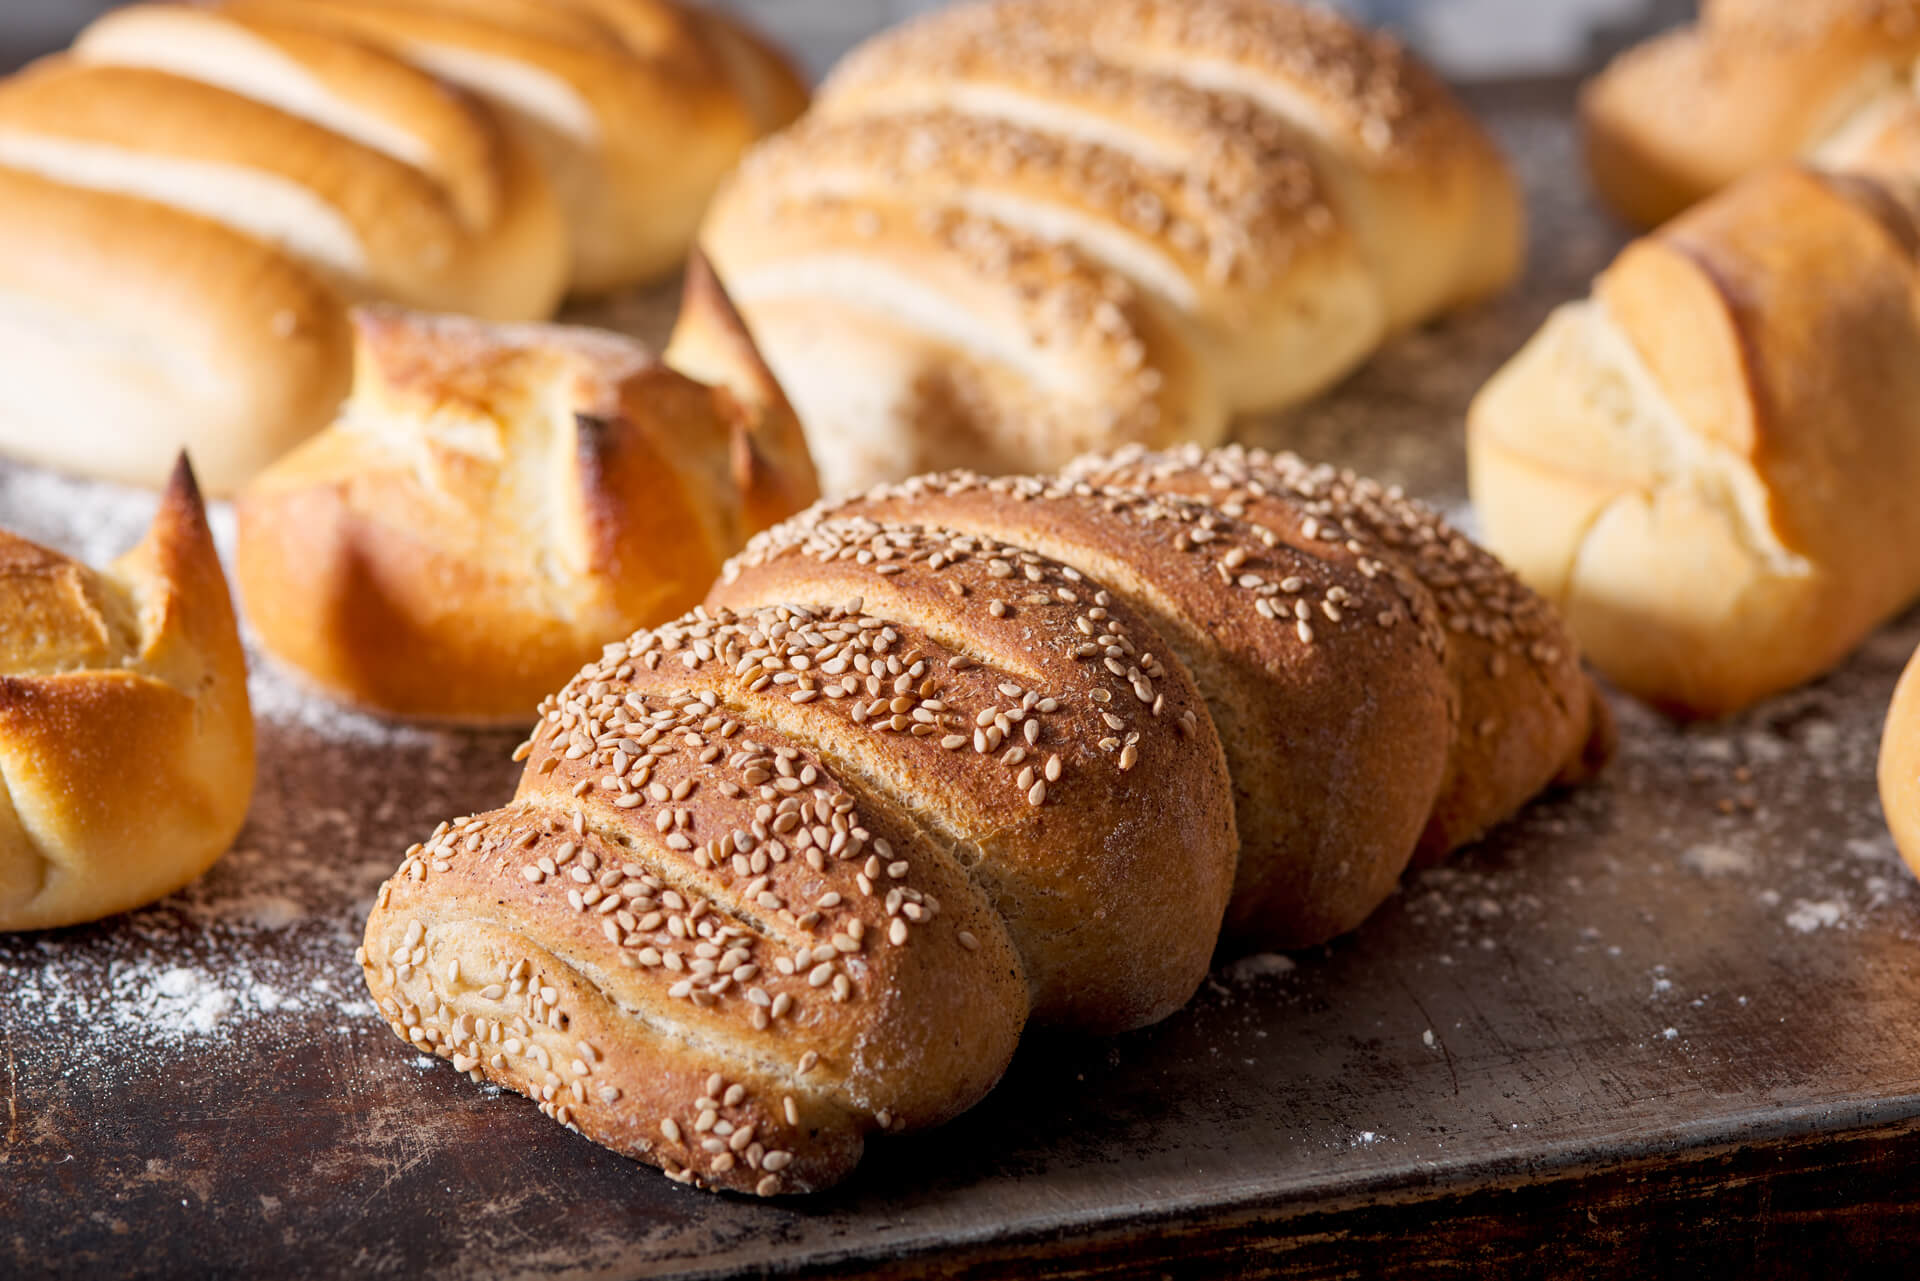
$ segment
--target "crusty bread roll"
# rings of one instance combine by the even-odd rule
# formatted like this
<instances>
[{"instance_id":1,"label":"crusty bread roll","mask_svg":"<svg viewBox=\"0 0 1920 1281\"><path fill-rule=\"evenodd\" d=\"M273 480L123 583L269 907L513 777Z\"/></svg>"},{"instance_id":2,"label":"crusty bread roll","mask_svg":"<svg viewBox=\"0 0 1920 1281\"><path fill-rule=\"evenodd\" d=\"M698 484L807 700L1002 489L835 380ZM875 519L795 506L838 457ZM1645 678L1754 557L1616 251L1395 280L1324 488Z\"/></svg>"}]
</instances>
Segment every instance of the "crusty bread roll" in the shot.
<instances>
[{"instance_id":1,"label":"crusty bread roll","mask_svg":"<svg viewBox=\"0 0 1920 1281\"><path fill-rule=\"evenodd\" d=\"M22 460L136 485L161 484L183 445L200 462L209 491L226 493L329 420L349 387L352 337L338 296L318 275L273 249L209 220L133 197L83 190L0 166L0 452Z\"/></svg>"},{"instance_id":2,"label":"crusty bread roll","mask_svg":"<svg viewBox=\"0 0 1920 1281\"><path fill-rule=\"evenodd\" d=\"M1623 688L1678 716L1719 716L1818 675L1846 656L1870 630L1920 596L1920 238L1920 195L1912 186L1786 168L1751 177L1629 247L1596 282L1592 299L1564 307L1476 399L1469 416L1470 485L1491 546L1563 612L1589 656Z\"/></svg>"},{"instance_id":3,"label":"crusty bread roll","mask_svg":"<svg viewBox=\"0 0 1920 1281\"><path fill-rule=\"evenodd\" d=\"M332 33L386 49L474 93L497 109L537 151L565 210L572 249L572 286L592 294L656 279L682 261L716 185L755 137L786 124L805 104L806 92L792 64L738 25L695 7L666 0L224 0L224 9Z\"/></svg>"},{"instance_id":4,"label":"crusty bread roll","mask_svg":"<svg viewBox=\"0 0 1920 1281\"><path fill-rule=\"evenodd\" d=\"M0 530L0 930L40 929L74 924L125 911L170 893L202 874L230 845L246 816L254 779L254 740L242 651L225 581L192 474L181 461L145 540L110 568L101 573Z\"/></svg>"},{"instance_id":5,"label":"crusty bread roll","mask_svg":"<svg viewBox=\"0 0 1920 1281\"><path fill-rule=\"evenodd\" d=\"M1900 854L1916 876L1920 876L1920 654L1908 666L1896 688L1886 720L1878 765L1879 792L1884 812Z\"/></svg>"},{"instance_id":6,"label":"crusty bread roll","mask_svg":"<svg viewBox=\"0 0 1920 1281\"><path fill-rule=\"evenodd\" d=\"M235 3L222 5L138 4L111 12L81 34L72 50L0 83L0 452L136 484L159 485L178 450L189 449L210 492L223 495L333 418L351 379L347 305L376 300L513 322L548 317L569 287L599 289L656 275L684 256L705 197L749 138L797 113L805 93L779 56L742 28L656 0L569 0L568 5L444 0L403 5ZM598 71L600 88L588 93L514 53L523 46ZM542 104L589 115L566 148L528 119ZM447 23L486 47L456 56L428 37ZM473 94L450 87L438 73L485 83Z\"/></svg>"},{"instance_id":7,"label":"crusty bread roll","mask_svg":"<svg viewBox=\"0 0 1920 1281\"><path fill-rule=\"evenodd\" d=\"M1326 387L1398 330L1504 285L1520 261L1523 216L1515 183L1489 140L1437 80L1387 37L1363 32L1329 12L1269 0L995 0L952 7L873 39L842 62L801 124L756 149L717 200L702 236L803 416L829 492L850 492L932 467L1044 470L1092 447L1220 438L1231 413L1279 407Z\"/></svg>"},{"instance_id":8,"label":"crusty bread roll","mask_svg":"<svg viewBox=\"0 0 1920 1281\"><path fill-rule=\"evenodd\" d=\"M402 716L489 722L518 720L613 638L688 609L747 536L804 506L817 495L798 425L710 271L694 264L679 329L665 361L629 339L594 331L540 326L492 327L467 319L374 309L358 313L358 376L340 420L257 477L238 498L237 580L250 618L266 649L337 698Z\"/></svg>"},{"instance_id":9,"label":"crusty bread roll","mask_svg":"<svg viewBox=\"0 0 1920 1281\"><path fill-rule=\"evenodd\" d=\"M932 477L810 512L754 541L699 611L608 650L541 710L518 795L507 808L440 826L378 894L360 959L381 1013L410 1044L537 1099L551 1117L689 1183L766 1195L817 1190L847 1175L871 1134L922 1128L958 1114L992 1087L1029 1019L1104 1033L1153 1022L1184 1002L1205 973L1231 892L1234 943L1255 946L1348 927L1389 892L1424 831L1464 840L1554 777L1578 777L1605 755L1605 715L1548 609L1430 513L1349 474L1242 452L1087 460L1072 479ZM1490 720L1461 732L1461 708L1485 709Z\"/></svg>"},{"instance_id":10,"label":"crusty bread roll","mask_svg":"<svg viewBox=\"0 0 1920 1281\"><path fill-rule=\"evenodd\" d=\"M1641 226L1654 226L1737 179L1764 166L1801 159L1840 169L1912 164L1920 112L1920 0L1702 0L1700 20L1629 49L1584 89L1581 101L1587 163L1601 195L1620 215Z\"/></svg>"}]
</instances>

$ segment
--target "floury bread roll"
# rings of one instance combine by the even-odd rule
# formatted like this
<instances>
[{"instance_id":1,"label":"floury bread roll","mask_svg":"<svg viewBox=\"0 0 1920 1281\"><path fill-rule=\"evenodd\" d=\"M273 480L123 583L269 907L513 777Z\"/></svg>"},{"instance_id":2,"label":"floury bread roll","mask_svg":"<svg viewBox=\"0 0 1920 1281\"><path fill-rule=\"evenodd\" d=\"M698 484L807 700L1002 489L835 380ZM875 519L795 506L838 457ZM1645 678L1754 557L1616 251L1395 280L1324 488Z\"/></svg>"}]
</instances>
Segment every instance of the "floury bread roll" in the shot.
<instances>
[{"instance_id":1,"label":"floury bread roll","mask_svg":"<svg viewBox=\"0 0 1920 1281\"><path fill-rule=\"evenodd\" d=\"M332 419L352 374L347 306L374 300L507 322L545 319L569 290L600 289L651 277L679 263L719 170L757 133L799 110L800 89L778 57L729 24L648 0L577 0L571 4L138 4L111 12L85 31L72 48L0 83L0 453L133 484L159 485L184 445L211 493L224 494ZM576 86L535 55L560 41L603 88ZM567 155L528 116L542 103L579 126ZM450 46L403 36L420 24L451 24ZM495 99L449 86L460 72L499 88ZM589 149L609 170L582 170ZM388 25L360 30L369 13Z\"/></svg>"},{"instance_id":2,"label":"floury bread roll","mask_svg":"<svg viewBox=\"0 0 1920 1281\"><path fill-rule=\"evenodd\" d=\"M800 410L829 492L849 492L931 468L962 466L990 472L1049 469L1090 448L1220 438L1232 413L1281 407L1330 385L1394 333L1504 285L1521 261L1522 213L1516 186L1492 144L1442 85L1397 44L1321 10L1270 0L997 0L951 7L871 40L843 61L799 125L756 149L716 201L702 238Z\"/></svg>"},{"instance_id":3,"label":"floury bread roll","mask_svg":"<svg viewBox=\"0 0 1920 1281\"><path fill-rule=\"evenodd\" d=\"M1678 716L1720 716L1823 673L1920 593L1920 218L1920 192L1912 185L1788 168L1750 177L1629 247L1597 281L1591 299L1565 306L1476 399L1469 416L1470 486L1491 546L1564 613L1587 654L1623 688Z\"/></svg>"},{"instance_id":4,"label":"floury bread roll","mask_svg":"<svg viewBox=\"0 0 1920 1281\"><path fill-rule=\"evenodd\" d=\"M689 609L748 536L805 506L818 495L799 425L713 276L698 260L692 265L680 323L664 357L613 333L548 326L490 326L468 319L381 309L359 312L357 384L338 421L258 476L238 497L237 578L246 610L266 649L334 697L396 715L481 722L523 721L537 703L612 639Z\"/></svg>"},{"instance_id":5,"label":"floury bread roll","mask_svg":"<svg viewBox=\"0 0 1920 1281\"><path fill-rule=\"evenodd\" d=\"M553 1119L690 1183L766 1196L821 1189L851 1172L869 1136L920 1129L957 1115L993 1086L1029 1021L1107 1033L1148 1024L1178 1008L1203 977L1225 920L1232 947L1301 943L1351 927L1387 894L1418 846L1436 854L1509 814L1549 780L1585 777L1606 756L1608 720L1550 610L1431 513L1361 478L1283 456L1195 453L1086 459L1071 478L929 477L809 512L753 541L698 611L613 646L542 708L517 796L505 809L440 825L378 894L360 959L381 1013L409 1044L534 1098Z\"/></svg>"},{"instance_id":6,"label":"floury bread roll","mask_svg":"<svg viewBox=\"0 0 1920 1281\"><path fill-rule=\"evenodd\" d=\"M225 581L191 473L182 461L143 543L105 571L96 571L0 530L0 930L52 928L108 916L157 899L195 879L228 848L246 816L254 780L254 738L242 651Z\"/></svg>"},{"instance_id":7,"label":"floury bread roll","mask_svg":"<svg viewBox=\"0 0 1920 1281\"><path fill-rule=\"evenodd\" d=\"M1583 91L1581 106L1588 165L1601 195L1619 214L1642 226L1654 226L1745 175L1768 165L1804 160L1830 168L1920 174L1920 0L1702 0L1700 20L1628 50Z\"/></svg>"}]
</instances>

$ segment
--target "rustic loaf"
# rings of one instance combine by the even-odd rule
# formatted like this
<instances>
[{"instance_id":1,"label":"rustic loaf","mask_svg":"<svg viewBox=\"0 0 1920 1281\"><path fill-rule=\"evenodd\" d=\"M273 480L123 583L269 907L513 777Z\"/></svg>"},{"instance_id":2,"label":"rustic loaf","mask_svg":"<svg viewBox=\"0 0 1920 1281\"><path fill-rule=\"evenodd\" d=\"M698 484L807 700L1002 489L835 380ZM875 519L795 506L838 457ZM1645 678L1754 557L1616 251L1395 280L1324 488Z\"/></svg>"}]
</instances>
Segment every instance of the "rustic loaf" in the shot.
<instances>
[{"instance_id":1,"label":"rustic loaf","mask_svg":"<svg viewBox=\"0 0 1920 1281\"><path fill-rule=\"evenodd\" d=\"M616 334L551 326L489 326L473 320L380 308L357 312L358 374L340 419L257 477L239 494L236 574L247 613L265 648L331 696L392 715L481 722L517 721L613 638L686 611L749 536L818 497L799 426L711 272L697 259L690 267L680 323L664 357Z\"/></svg>"},{"instance_id":2,"label":"rustic loaf","mask_svg":"<svg viewBox=\"0 0 1920 1281\"><path fill-rule=\"evenodd\" d=\"M1617 213L1642 226L1656 225L1742 176L1769 165L1804 159L1830 168L1920 171L1920 0L1703 0L1699 22L1659 36L1624 53L1582 92L1581 107L1587 162L1597 188Z\"/></svg>"},{"instance_id":3,"label":"rustic loaf","mask_svg":"<svg viewBox=\"0 0 1920 1281\"><path fill-rule=\"evenodd\" d=\"M1203 977L1225 916L1235 946L1306 942L1351 927L1386 894L1418 845L1436 854L1505 816L1550 779L1582 777L1605 756L1608 720L1549 610L1431 513L1357 477L1282 457L1237 452L1087 460L1071 479L932 477L811 512L753 541L699 611L613 647L543 707L517 797L507 808L440 826L379 893L360 959L381 1013L410 1044L532 1097L555 1119L687 1182L766 1195L819 1189L847 1175L870 1135L921 1128L958 1114L993 1086L1029 1020L1103 1033L1144 1025L1178 1008Z\"/></svg>"},{"instance_id":4,"label":"rustic loaf","mask_svg":"<svg viewBox=\"0 0 1920 1281\"><path fill-rule=\"evenodd\" d=\"M224 494L332 418L352 369L346 306L376 300L503 321L544 319L569 289L597 289L650 277L680 261L723 160L797 108L798 82L750 36L720 21L644 0L574 0L564 5L243 3L219 5L138 4L111 12L81 34L71 50L0 82L0 452L43 464L149 485L161 484L178 449L188 446L210 491ZM512 91L590 114L575 141L620 174L591 172L515 111ZM558 41L614 87L596 95L516 57ZM486 46L463 62L410 24L439 22ZM460 69L499 90L493 99L449 87Z\"/></svg>"},{"instance_id":5,"label":"rustic loaf","mask_svg":"<svg viewBox=\"0 0 1920 1281\"><path fill-rule=\"evenodd\" d=\"M871 40L843 61L799 125L756 149L717 199L702 236L806 423L827 490L842 493L928 469L1047 470L1090 448L1220 438L1232 413L1277 407L1312 394L1346 373L1392 333L1503 285L1519 267L1523 217L1515 184L1490 141L1437 80L1388 37L1367 33L1326 11L1264 0L996 0L952 7Z\"/></svg>"},{"instance_id":6,"label":"rustic loaf","mask_svg":"<svg viewBox=\"0 0 1920 1281\"><path fill-rule=\"evenodd\" d=\"M1720 716L1826 671L1920 592L1920 209L1914 185L1788 168L1750 177L1629 247L1596 282L1592 299L1564 306L1477 398L1468 417L1471 489L1491 546L1564 613L1589 656L1622 687L1679 716Z\"/></svg>"},{"instance_id":7,"label":"rustic loaf","mask_svg":"<svg viewBox=\"0 0 1920 1281\"><path fill-rule=\"evenodd\" d=\"M109 569L99 572L0 530L0 931L59 927L125 911L170 893L197 877L228 848L246 816L254 779L254 739L243 654L223 575L191 472L180 462L146 539Z\"/></svg>"}]
</instances>

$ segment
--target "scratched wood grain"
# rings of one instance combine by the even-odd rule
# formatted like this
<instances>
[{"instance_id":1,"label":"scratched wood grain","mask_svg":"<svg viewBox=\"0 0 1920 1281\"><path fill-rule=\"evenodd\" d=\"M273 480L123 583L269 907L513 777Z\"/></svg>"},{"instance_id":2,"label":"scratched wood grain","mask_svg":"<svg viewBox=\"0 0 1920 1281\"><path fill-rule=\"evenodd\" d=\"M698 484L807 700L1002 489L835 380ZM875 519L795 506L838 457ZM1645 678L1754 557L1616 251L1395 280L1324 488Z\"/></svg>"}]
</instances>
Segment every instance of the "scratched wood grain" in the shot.
<instances>
[{"instance_id":1,"label":"scratched wood grain","mask_svg":"<svg viewBox=\"0 0 1920 1281\"><path fill-rule=\"evenodd\" d=\"M384 737L301 704L269 670L258 673L264 769L242 849L190 895L111 922L41 938L0 938L0 1276L1006 1276L1579 1276L1607 1270L1771 1277L1858 1269L1913 1276L1920 1213L1920 896L1897 866L1872 793L1871 764L1884 704L1920 629L1912 616L1878 635L1838 674L1731 723L1681 732L1623 703L1624 755L1600 785L1546 800L1447 867L1412 882L1356 935L1251 976L1224 967L1187 1010L1154 1028L1102 1043L1034 1036L992 1098L958 1124L922 1138L882 1142L846 1188L807 1202L759 1204L689 1192L549 1124L521 1099L484 1093L445 1067L426 1068L377 1021L320 1002L242 1022L233 1034L154 1048L27 1001L60 973L115 981L116 966L231 967L344 993L352 987L351 939L379 873L440 816L491 806L511 791L510 737L412 732ZM1527 285L1506 299L1398 342L1328 400L1247 432L1366 468L1461 511L1461 413L1474 387L1621 242L1581 194L1560 84L1477 94L1527 178L1537 229ZM51 539L139 527L144 498L0 466L0 521ZM268 887L304 910L281 928L235 931L205 913Z\"/></svg>"}]
</instances>

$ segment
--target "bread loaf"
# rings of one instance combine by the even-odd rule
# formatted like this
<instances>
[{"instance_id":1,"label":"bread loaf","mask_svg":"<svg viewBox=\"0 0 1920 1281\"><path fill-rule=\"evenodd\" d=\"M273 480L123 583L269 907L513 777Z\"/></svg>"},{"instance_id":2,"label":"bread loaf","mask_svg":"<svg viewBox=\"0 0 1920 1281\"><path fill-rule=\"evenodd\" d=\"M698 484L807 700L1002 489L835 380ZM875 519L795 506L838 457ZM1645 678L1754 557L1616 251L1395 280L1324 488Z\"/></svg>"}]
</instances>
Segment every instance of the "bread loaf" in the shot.
<instances>
[{"instance_id":1,"label":"bread loaf","mask_svg":"<svg viewBox=\"0 0 1920 1281\"><path fill-rule=\"evenodd\" d=\"M992 1087L1029 1020L1109 1033L1165 1017L1203 977L1225 914L1236 945L1300 942L1351 926L1388 892L1416 846L1466 840L1553 777L1579 777L1605 756L1605 715L1549 611L1429 512L1361 479L1286 457L1233 453L1087 460L1072 479L932 477L811 512L758 538L693 614L614 646L544 706L512 805L437 828L379 893L360 957L379 1010L410 1044L532 1097L555 1119L688 1183L767 1195L817 1190L847 1175L870 1135L917 1129L957 1115ZM1462 734L1463 707L1493 718Z\"/></svg>"},{"instance_id":2,"label":"bread loaf","mask_svg":"<svg viewBox=\"0 0 1920 1281\"><path fill-rule=\"evenodd\" d=\"M1392 333L1502 286L1519 266L1522 215L1515 185L1491 143L1435 78L1394 43L1323 11L1267 0L997 0L951 7L870 41L840 64L806 119L754 151L716 202L702 236L801 412L830 493L931 469L1045 470L1091 448L1220 438L1232 412L1278 408L1339 379Z\"/></svg>"},{"instance_id":3,"label":"bread loaf","mask_svg":"<svg viewBox=\"0 0 1920 1281\"><path fill-rule=\"evenodd\" d=\"M646 0L573 0L572 5L233 3L223 5L137 4L109 13L84 32L70 51L0 83L0 438L0 451L47 465L155 486L185 445L210 491L223 495L334 416L352 373L346 306L376 300L513 322L546 318L569 288L603 288L655 275L680 261L719 169L759 130L798 110L799 86L777 55L726 22ZM513 93L589 113L573 151L556 159L554 141L513 109ZM580 90L516 56L521 46L599 71L605 92ZM454 57L426 37L446 23L492 50ZM453 89L434 73L444 60L497 90L494 99Z\"/></svg>"},{"instance_id":4,"label":"bread loaf","mask_svg":"<svg viewBox=\"0 0 1920 1281\"><path fill-rule=\"evenodd\" d=\"M735 23L698 7L662 0L224 0L224 9L345 37L386 50L468 90L495 108L537 152L565 212L572 252L572 287L592 294L652 280L681 263L716 185L755 137L787 123L805 104L806 92L791 63Z\"/></svg>"},{"instance_id":5,"label":"bread loaf","mask_svg":"<svg viewBox=\"0 0 1920 1281\"><path fill-rule=\"evenodd\" d=\"M693 265L679 329L664 361L639 344L611 334L546 326L493 327L467 319L376 309L358 312L358 377L339 420L256 478L238 497L237 577L249 616L265 648L332 696L395 715L484 722L517 721L612 639L686 611L750 534L806 505L817 493L797 423L709 270Z\"/></svg>"},{"instance_id":6,"label":"bread loaf","mask_svg":"<svg viewBox=\"0 0 1920 1281\"><path fill-rule=\"evenodd\" d=\"M0 930L44 929L88 921L148 903L194 880L224 852L242 826L253 787L254 742L243 657L226 585L191 472L181 461L143 543L101 573L0 530L0 840Z\"/></svg>"},{"instance_id":7,"label":"bread loaf","mask_svg":"<svg viewBox=\"0 0 1920 1281\"><path fill-rule=\"evenodd\" d=\"M1596 282L1592 299L1565 306L1476 399L1468 419L1471 489L1491 546L1564 613L1589 656L1623 688L1678 716L1720 716L1825 672L1920 591L1920 316L1920 196L1911 185L1782 168L1745 180L1628 248Z\"/></svg>"},{"instance_id":8,"label":"bread loaf","mask_svg":"<svg viewBox=\"0 0 1920 1281\"><path fill-rule=\"evenodd\" d=\"M1702 0L1700 20L1629 50L1584 89L1581 106L1588 166L1601 195L1622 216L1641 226L1654 226L1748 173L1770 165L1802 159L1837 169L1913 167L1920 106L1920 0Z\"/></svg>"}]
</instances>

